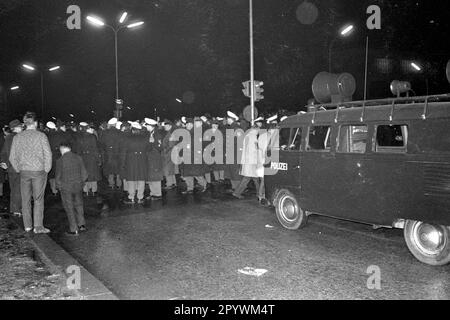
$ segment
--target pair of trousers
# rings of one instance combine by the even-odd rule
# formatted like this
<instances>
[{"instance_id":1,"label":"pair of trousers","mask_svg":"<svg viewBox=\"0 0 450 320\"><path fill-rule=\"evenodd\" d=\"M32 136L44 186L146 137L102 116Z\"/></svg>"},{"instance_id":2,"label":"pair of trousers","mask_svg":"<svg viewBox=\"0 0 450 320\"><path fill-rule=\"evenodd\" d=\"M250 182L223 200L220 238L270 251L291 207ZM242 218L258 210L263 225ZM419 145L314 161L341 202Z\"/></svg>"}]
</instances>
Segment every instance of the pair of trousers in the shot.
<instances>
[{"instance_id":1,"label":"pair of trousers","mask_svg":"<svg viewBox=\"0 0 450 320\"><path fill-rule=\"evenodd\" d=\"M230 180L231 184L233 190L236 190L239 185L241 181L235 180Z\"/></svg>"},{"instance_id":2,"label":"pair of trousers","mask_svg":"<svg viewBox=\"0 0 450 320\"><path fill-rule=\"evenodd\" d=\"M4 184L2 183L0 183L0 196L3 196L4 194L4 190L3 192L4 188Z\"/></svg>"},{"instance_id":3,"label":"pair of trousers","mask_svg":"<svg viewBox=\"0 0 450 320\"><path fill-rule=\"evenodd\" d=\"M90 182L86 182L83 188L83 192L88 193L89 191L93 191L91 192L96 193L98 190L98 185L97 181L94 181Z\"/></svg>"},{"instance_id":4,"label":"pair of trousers","mask_svg":"<svg viewBox=\"0 0 450 320\"><path fill-rule=\"evenodd\" d=\"M119 175L115 175L112 174L108 175L108 182L110 187L118 186L116 187L120 188L122 185L122 180L121 180Z\"/></svg>"},{"instance_id":5,"label":"pair of trousers","mask_svg":"<svg viewBox=\"0 0 450 320\"><path fill-rule=\"evenodd\" d=\"M166 186L169 187L176 185L176 179L175 175L169 175L165 177L166 179Z\"/></svg>"},{"instance_id":6,"label":"pair of trousers","mask_svg":"<svg viewBox=\"0 0 450 320\"><path fill-rule=\"evenodd\" d=\"M137 199L139 200L143 200L144 198L145 185L145 181L127 181L128 196L130 200L134 200L137 192Z\"/></svg>"},{"instance_id":7,"label":"pair of trousers","mask_svg":"<svg viewBox=\"0 0 450 320\"><path fill-rule=\"evenodd\" d=\"M211 184L212 180L211 172L209 172L205 174L205 178L207 182L207 183Z\"/></svg>"},{"instance_id":8,"label":"pair of trousers","mask_svg":"<svg viewBox=\"0 0 450 320\"><path fill-rule=\"evenodd\" d=\"M260 200L264 199L264 184L263 179L259 178L249 177L243 177L238 187L236 188L234 193L240 197L247 187L249 183L252 179L256 187L256 190L259 201Z\"/></svg>"},{"instance_id":9,"label":"pair of trousers","mask_svg":"<svg viewBox=\"0 0 450 320\"><path fill-rule=\"evenodd\" d=\"M207 187L207 183L205 177L201 176L196 176L194 177L184 177L187 187L187 191L193 191L194 189L194 179L196 179L199 184L204 188L205 188Z\"/></svg>"},{"instance_id":10,"label":"pair of trousers","mask_svg":"<svg viewBox=\"0 0 450 320\"><path fill-rule=\"evenodd\" d=\"M48 174L43 171L36 172L32 171L22 171L20 174L20 185L22 201L22 210L24 225L25 229L31 229L34 224L34 228L39 228L43 227L44 211L44 198ZM34 200L33 217L32 214L32 210L31 201L32 197Z\"/></svg>"},{"instance_id":11,"label":"pair of trousers","mask_svg":"<svg viewBox=\"0 0 450 320\"><path fill-rule=\"evenodd\" d=\"M10 212L13 213L21 213L22 205L21 189L20 186L21 182L20 178L20 174L19 174L15 172L9 172L8 174L9 178L10 194Z\"/></svg>"},{"instance_id":12,"label":"pair of trousers","mask_svg":"<svg viewBox=\"0 0 450 320\"><path fill-rule=\"evenodd\" d=\"M151 196L160 197L162 196L162 190L161 181L150 181L152 182L148 182L148 183L150 190L150 194Z\"/></svg>"},{"instance_id":13,"label":"pair of trousers","mask_svg":"<svg viewBox=\"0 0 450 320\"><path fill-rule=\"evenodd\" d=\"M56 180L54 177L53 179L49 179L49 182L51 190L53 194L57 194L58 192L56 186Z\"/></svg>"},{"instance_id":14,"label":"pair of trousers","mask_svg":"<svg viewBox=\"0 0 450 320\"><path fill-rule=\"evenodd\" d=\"M224 180L224 171L214 171L213 174L214 172L215 181L217 182L223 180Z\"/></svg>"},{"instance_id":15,"label":"pair of trousers","mask_svg":"<svg viewBox=\"0 0 450 320\"><path fill-rule=\"evenodd\" d=\"M68 218L70 231L73 232L77 231L79 227L84 226L86 224L84 216L84 209L82 191L75 192L67 191L62 190L61 195L62 203L65 210Z\"/></svg>"}]
</instances>

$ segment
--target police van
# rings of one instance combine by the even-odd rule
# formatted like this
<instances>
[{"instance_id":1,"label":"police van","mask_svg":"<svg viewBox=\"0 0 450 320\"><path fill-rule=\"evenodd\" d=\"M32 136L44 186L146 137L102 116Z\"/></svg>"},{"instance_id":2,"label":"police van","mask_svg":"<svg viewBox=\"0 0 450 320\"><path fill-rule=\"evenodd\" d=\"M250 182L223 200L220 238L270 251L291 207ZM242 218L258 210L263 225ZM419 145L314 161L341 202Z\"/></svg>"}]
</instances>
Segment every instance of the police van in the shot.
<instances>
[{"instance_id":1,"label":"police van","mask_svg":"<svg viewBox=\"0 0 450 320\"><path fill-rule=\"evenodd\" d=\"M323 105L320 109L290 117L279 124L279 162L270 164L272 168L277 168L278 174L266 176L266 193L276 210L277 217L282 226L288 229L295 230L305 226L308 216L316 214L380 227L404 229L404 236L409 250L421 262L431 265L444 265L450 262L450 94L421 97L398 98Z\"/></svg>"}]
</instances>

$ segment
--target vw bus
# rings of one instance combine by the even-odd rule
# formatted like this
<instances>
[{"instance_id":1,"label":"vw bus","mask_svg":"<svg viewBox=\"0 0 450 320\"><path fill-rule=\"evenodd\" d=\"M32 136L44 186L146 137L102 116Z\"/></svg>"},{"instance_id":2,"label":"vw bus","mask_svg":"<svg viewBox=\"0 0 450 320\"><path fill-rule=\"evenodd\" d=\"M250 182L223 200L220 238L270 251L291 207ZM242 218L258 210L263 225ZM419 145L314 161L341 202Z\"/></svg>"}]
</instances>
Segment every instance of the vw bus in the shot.
<instances>
[{"instance_id":1,"label":"vw bus","mask_svg":"<svg viewBox=\"0 0 450 320\"><path fill-rule=\"evenodd\" d=\"M279 170L276 175L266 177L266 192L276 211L277 218L283 227L294 230L305 226L308 216L316 214L380 227L404 229L404 238L411 253L421 262L431 265L444 265L450 262L450 95L388 99L324 105L318 110L290 117L279 124L279 163L269 164Z\"/></svg>"}]
</instances>

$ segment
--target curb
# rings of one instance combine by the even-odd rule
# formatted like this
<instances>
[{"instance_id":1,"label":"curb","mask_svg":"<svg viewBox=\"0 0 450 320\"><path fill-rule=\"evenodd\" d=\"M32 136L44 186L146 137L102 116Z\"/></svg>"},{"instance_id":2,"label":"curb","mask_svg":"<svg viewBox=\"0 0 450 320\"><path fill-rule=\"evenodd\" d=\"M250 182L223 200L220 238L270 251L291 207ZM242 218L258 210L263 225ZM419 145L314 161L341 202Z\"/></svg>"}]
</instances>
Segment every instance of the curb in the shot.
<instances>
[{"instance_id":1,"label":"curb","mask_svg":"<svg viewBox=\"0 0 450 320\"><path fill-rule=\"evenodd\" d=\"M70 290L76 293L76 299L85 300L119 300L103 283L96 278L65 250L46 234L42 235L31 235L27 236L36 250L42 260L50 269L52 271L60 274L67 278L73 275L73 274L66 272L70 266L77 266L80 268L81 288L76 290ZM22 231L23 228L19 218L13 218L11 219Z\"/></svg>"}]
</instances>

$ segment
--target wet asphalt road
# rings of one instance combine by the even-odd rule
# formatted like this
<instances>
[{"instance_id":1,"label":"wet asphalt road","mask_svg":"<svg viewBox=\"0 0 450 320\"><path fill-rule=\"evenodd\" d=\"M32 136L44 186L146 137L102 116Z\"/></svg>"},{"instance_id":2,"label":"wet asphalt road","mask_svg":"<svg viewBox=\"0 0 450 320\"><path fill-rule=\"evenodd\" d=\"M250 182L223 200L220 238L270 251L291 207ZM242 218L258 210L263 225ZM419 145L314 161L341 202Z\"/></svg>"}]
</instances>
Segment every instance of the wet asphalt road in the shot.
<instances>
[{"instance_id":1,"label":"wet asphalt road","mask_svg":"<svg viewBox=\"0 0 450 320\"><path fill-rule=\"evenodd\" d=\"M237 201L224 194L222 187L200 195L184 196L170 190L165 201L149 202L142 206L127 206L119 203L120 193L110 191L102 195L102 199L91 198L86 200L87 216L89 231L78 238L71 238L64 235L66 224L65 215L58 200L50 197L47 201L46 223L53 231L51 236L85 267L121 299L340 299L450 299L450 266L433 267L422 264L413 258L406 247L400 230L374 230L367 226L318 217L311 217L306 228L298 231L287 231L279 225L273 209L260 207L250 194L246 200ZM381 290L371 290L366 286L369 276L366 272L370 266L377 266L381 272ZM266 269L267 273L260 277L245 275L237 271L246 267ZM110 209L101 211L102 203L107 203Z\"/></svg>"}]
</instances>

